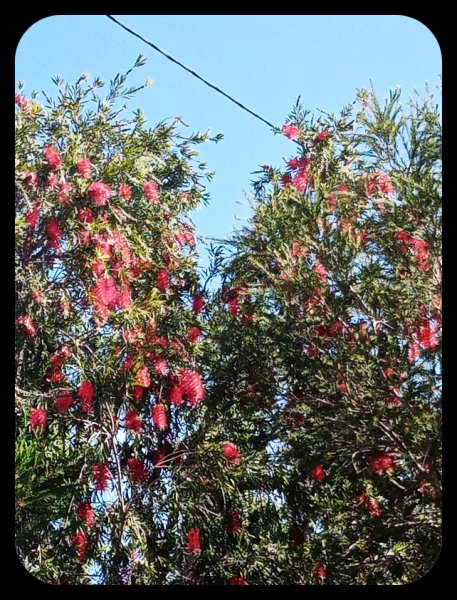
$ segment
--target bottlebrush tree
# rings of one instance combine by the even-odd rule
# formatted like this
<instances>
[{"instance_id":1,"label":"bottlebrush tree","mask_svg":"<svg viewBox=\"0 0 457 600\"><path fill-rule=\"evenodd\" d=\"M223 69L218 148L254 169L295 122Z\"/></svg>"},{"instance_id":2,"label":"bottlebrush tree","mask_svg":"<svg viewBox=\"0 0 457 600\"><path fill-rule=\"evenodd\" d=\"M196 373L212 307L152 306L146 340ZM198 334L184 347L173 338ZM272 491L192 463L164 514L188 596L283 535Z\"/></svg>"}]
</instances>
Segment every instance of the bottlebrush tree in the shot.
<instances>
[{"instance_id":1,"label":"bottlebrush tree","mask_svg":"<svg viewBox=\"0 0 457 600\"><path fill-rule=\"evenodd\" d=\"M296 150L283 170L264 165L254 184L255 198L252 221L230 241L231 251L223 262L219 248L217 258L224 281L212 307L211 345L217 350L209 360L214 382L213 399L219 406L220 428L243 456L228 501L242 513L243 532L233 551L237 569L247 583L356 584L408 583L419 578L433 567L440 550L440 523L441 261L441 137L439 117L431 97L402 107L398 90L381 106L372 91L359 91L358 99L338 116L324 115L315 121L297 105L281 132L294 142Z\"/></svg>"},{"instance_id":2,"label":"bottlebrush tree","mask_svg":"<svg viewBox=\"0 0 457 600\"><path fill-rule=\"evenodd\" d=\"M32 574L51 583L90 583L167 582L173 555L185 553L187 532L194 523L193 507L180 511L180 499L175 492L179 468L185 457L186 440L196 428L205 387L198 359L205 302L197 278L194 227L186 217L206 196L202 180L211 176L203 163L197 163L195 145L208 140L208 134L184 136L178 119L149 129L141 112L127 113L121 102L138 91L125 83L128 72L113 79L104 93L102 80L81 77L75 85L64 84L58 77L56 99L45 97L46 106L24 96L21 88L16 96L16 308L16 403L17 419L16 498L17 548L21 561ZM141 56L134 67L145 63ZM187 510L192 523L183 518Z\"/></svg>"},{"instance_id":3,"label":"bottlebrush tree","mask_svg":"<svg viewBox=\"0 0 457 600\"><path fill-rule=\"evenodd\" d=\"M22 562L33 575L52 583L178 584L385 583L412 581L430 568L439 550L440 494L440 310L440 136L438 115L429 102L417 102L408 113L400 113L398 93L382 108L371 92L360 92L361 109L354 117L355 103L338 117L329 115L314 122L297 106L282 131L298 148L284 171L265 166L258 175L253 221L223 248L215 248L209 275L223 286L209 294L196 269L195 233L186 215L204 198L205 165L196 164L194 147L208 136L183 137L174 122L147 129L141 112L125 115L119 101L134 94L122 74L111 81L106 98L98 98L102 82L81 79L72 87L56 79L58 98L42 106L17 94L16 231L17 372L16 491L17 549Z\"/></svg>"}]
</instances>

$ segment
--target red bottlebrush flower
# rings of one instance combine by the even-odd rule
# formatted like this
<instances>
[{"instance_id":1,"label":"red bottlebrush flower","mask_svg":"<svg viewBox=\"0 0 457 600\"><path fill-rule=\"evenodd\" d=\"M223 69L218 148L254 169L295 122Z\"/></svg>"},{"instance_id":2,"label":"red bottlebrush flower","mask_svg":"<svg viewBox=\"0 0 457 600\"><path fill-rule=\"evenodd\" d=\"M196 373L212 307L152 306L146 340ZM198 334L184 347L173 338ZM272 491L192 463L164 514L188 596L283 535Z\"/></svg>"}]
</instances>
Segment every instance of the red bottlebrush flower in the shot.
<instances>
[{"instance_id":1,"label":"red bottlebrush flower","mask_svg":"<svg viewBox=\"0 0 457 600\"><path fill-rule=\"evenodd\" d=\"M169 399L170 403L176 406L180 406L183 402L183 393L181 389L178 385L175 385L171 387L169 394Z\"/></svg>"},{"instance_id":2,"label":"red bottlebrush flower","mask_svg":"<svg viewBox=\"0 0 457 600\"><path fill-rule=\"evenodd\" d=\"M125 424L126 428L133 431L137 433L143 429L143 424L139 414L134 411L126 411L125 420Z\"/></svg>"},{"instance_id":3,"label":"red bottlebrush flower","mask_svg":"<svg viewBox=\"0 0 457 600\"><path fill-rule=\"evenodd\" d=\"M423 240L416 238L411 238L410 242L416 261L417 266L421 271L426 272L430 270L429 253L429 244Z\"/></svg>"},{"instance_id":4,"label":"red bottlebrush flower","mask_svg":"<svg viewBox=\"0 0 457 600\"><path fill-rule=\"evenodd\" d=\"M30 112L30 104L28 100L21 94L19 93L15 93L15 102L18 107L23 110L27 113Z\"/></svg>"},{"instance_id":5,"label":"red bottlebrush flower","mask_svg":"<svg viewBox=\"0 0 457 600\"><path fill-rule=\"evenodd\" d=\"M196 296L193 298L192 307L193 311L197 313L200 313L203 309L205 305L205 299L201 296Z\"/></svg>"},{"instance_id":6,"label":"red bottlebrush flower","mask_svg":"<svg viewBox=\"0 0 457 600\"><path fill-rule=\"evenodd\" d=\"M27 169L24 173L23 177L25 182L29 187L33 189L34 188L38 185L38 174L35 172L28 170Z\"/></svg>"},{"instance_id":7,"label":"red bottlebrush flower","mask_svg":"<svg viewBox=\"0 0 457 600\"><path fill-rule=\"evenodd\" d=\"M313 571L313 575L316 580L321 580L325 579L327 570L326 566L323 565L317 562L314 566Z\"/></svg>"},{"instance_id":8,"label":"red bottlebrush flower","mask_svg":"<svg viewBox=\"0 0 457 600\"><path fill-rule=\"evenodd\" d=\"M369 513L372 517L381 517L382 513L382 509L380 508L380 504L378 500L375 498L370 498L369 497L367 506Z\"/></svg>"},{"instance_id":9,"label":"red bottlebrush flower","mask_svg":"<svg viewBox=\"0 0 457 600\"><path fill-rule=\"evenodd\" d=\"M415 341L413 341L409 343L408 352L408 360L410 364L414 363L416 359L420 356L421 350L419 344Z\"/></svg>"},{"instance_id":10,"label":"red bottlebrush flower","mask_svg":"<svg viewBox=\"0 0 457 600\"><path fill-rule=\"evenodd\" d=\"M358 498L356 505L362 505L369 510L369 514L373 517L379 517L382 515L382 511L379 501L375 498L369 497L364 491Z\"/></svg>"},{"instance_id":11,"label":"red bottlebrush flower","mask_svg":"<svg viewBox=\"0 0 457 600\"><path fill-rule=\"evenodd\" d=\"M93 412L93 402L94 388L91 382L86 380L81 383L78 389L78 396L80 400L81 404L81 410L86 413Z\"/></svg>"},{"instance_id":12,"label":"red bottlebrush flower","mask_svg":"<svg viewBox=\"0 0 457 600\"><path fill-rule=\"evenodd\" d=\"M295 189L304 194L306 190L308 185L308 179L309 181L308 174L304 171L300 171L293 177L292 182L292 184Z\"/></svg>"},{"instance_id":13,"label":"red bottlebrush flower","mask_svg":"<svg viewBox=\"0 0 457 600\"><path fill-rule=\"evenodd\" d=\"M386 195L390 195L394 193L394 189L390 178L388 175L378 172L374 173L370 174L365 177L365 187L368 198L369 197L373 196L377 193L381 193Z\"/></svg>"},{"instance_id":14,"label":"red bottlebrush flower","mask_svg":"<svg viewBox=\"0 0 457 600\"><path fill-rule=\"evenodd\" d=\"M384 454L372 457L369 461L369 465L375 474L380 475L384 475L384 473L393 473L394 469L394 462L391 456L385 453Z\"/></svg>"},{"instance_id":15,"label":"red bottlebrush flower","mask_svg":"<svg viewBox=\"0 0 457 600\"><path fill-rule=\"evenodd\" d=\"M139 403L143 399L145 388L139 385L134 385L132 388L131 392L135 403Z\"/></svg>"},{"instance_id":16,"label":"red bottlebrush flower","mask_svg":"<svg viewBox=\"0 0 457 600\"><path fill-rule=\"evenodd\" d=\"M89 224L93 222L93 215L91 209L81 209L78 214L79 219L80 223L85 224Z\"/></svg>"},{"instance_id":17,"label":"red bottlebrush flower","mask_svg":"<svg viewBox=\"0 0 457 600\"><path fill-rule=\"evenodd\" d=\"M57 200L62 204L68 204L70 195L71 187L70 183L64 181L58 184L58 189Z\"/></svg>"},{"instance_id":18,"label":"red bottlebrush flower","mask_svg":"<svg viewBox=\"0 0 457 600\"><path fill-rule=\"evenodd\" d=\"M346 382L344 381L338 385L342 393L347 394L348 394L348 387Z\"/></svg>"},{"instance_id":19,"label":"red bottlebrush flower","mask_svg":"<svg viewBox=\"0 0 457 600\"><path fill-rule=\"evenodd\" d=\"M222 445L222 451L223 455L228 462L232 464L239 464L241 460L240 454L236 446L232 443L229 442Z\"/></svg>"},{"instance_id":20,"label":"red bottlebrush flower","mask_svg":"<svg viewBox=\"0 0 457 600\"><path fill-rule=\"evenodd\" d=\"M93 166L93 165L90 160L85 157L78 161L77 165L76 165L78 173L82 178L88 179L91 177L91 173Z\"/></svg>"},{"instance_id":21,"label":"red bottlebrush flower","mask_svg":"<svg viewBox=\"0 0 457 600\"><path fill-rule=\"evenodd\" d=\"M73 392L70 390L60 390L55 400L54 406L59 413L63 414L67 412L73 404L74 398Z\"/></svg>"},{"instance_id":22,"label":"red bottlebrush flower","mask_svg":"<svg viewBox=\"0 0 457 600\"><path fill-rule=\"evenodd\" d=\"M197 327L190 327L187 332L187 338L190 343L195 343L199 341L201 337L202 333L200 329Z\"/></svg>"},{"instance_id":23,"label":"red bottlebrush flower","mask_svg":"<svg viewBox=\"0 0 457 600\"><path fill-rule=\"evenodd\" d=\"M330 137L330 135L328 131L321 131L319 132L318 132L314 140L314 144L325 141L326 139Z\"/></svg>"},{"instance_id":24,"label":"red bottlebrush flower","mask_svg":"<svg viewBox=\"0 0 457 600\"><path fill-rule=\"evenodd\" d=\"M163 269L158 271L156 278L156 282L157 288L161 291L165 293L169 288L169 275L167 271Z\"/></svg>"},{"instance_id":25,"label":"red bottlebrush flower","mask_svg":"<svg viewBox=\"0 0 457 600\"><path fill-rule=\"evenodd\" d=\"M241 575L237 576L234 576L229 579L229 585L247 585L247 581L245 577Z\"/></svg>"},{"instance_id":26,"label":"red bottlebrush flower","mask_svg":"<svg viewBox=\"0 0 457 600\"><path fill-rule=\"evenodd\" d=\"M167 420L166 407L161 404L157 404L151 407L151 417L152 415L154 425L159 429L165 429L167 426Z\"/></svg>"},{"instance_id":27,"label":"red bottlebrush flower","mask_svg":"<svg viewBox=\"0 0 457 600\"><path fill-rule=\"evenodd\" d=\"M292 183L292 176L288 173L286 173L281 176L281 181L284 187Z\"/></svg>"},{"instance_id":28,"label":"red bottlebrush flower","mask_svg":"<svg viewBox=\"0 0 457 600\"><path fill-rule=\"evenodd\" d=\"M239 301L238 297L235 296L228 299L227 303L228 309L229 314L236 317L239 316L240 312Z\"/></svg>"},{"instance_id":29,"label":"red bottlebrush flower","mask_svg":"<svg viewBox=\"0 0 457 600\"><path fill-rule=\"evenodd\" d=\"M94 286L90 291L90 294L94 297L96 301L94 305L96 309L100 307L105 307L110 310L114 309L117 301L118 293L115 281L112 277L105 277L97 280Z\"/></svg>"},{"instance_id":30,"label":"red bottlebrush flower","mask_svg":"<svg viewBox=\"0 0 457 600\"><path fill-rule=\"evenodd\" d=\"M147 481L149 475L148 470L140 460L134 457L130 457L127 461L129 473L131 480L135 483L143 483Z\"/></svg>"},{"instance_id":31,"label":"red bottlebrush flower","mask_svg":"<svg viewBox=\"0 0 457 600\"><path fill-rule=\"evenodd\" d=\"M235 535L241 532L242 528L242 524L240 514L234 510L228 511L229 523L227 527L227 532L231 535Z\"/></svg>"},{"instance_id":32,"label":"red bottlebrush flower","mask_svg":"<svg viewBox=\"0 0 457 600\"><path fill-rule=\"evenodd\" d=\"M58 177L56 174L50 173L47 176L46 181L46 185L45 183L46 188L50 189L54 189L57 185L59 181Z\"/></svg>"},{"instance_id":33,"label":"red bottlebrush flower","mask_svg":"<svg viewBox=\"0 0 457 600\"><path fill-rule=\"evenodd\" d=\"M80 563L84 562L86 555L88 546L88 542L86 534L84 531L79 531L81 532L70 534L70 541L71 545L75 546L77 553L77 558Z\"/></svg>"},{"instance_id":34,"label":"red bottlebrush flower","mask_svg":"<svg viewBox=\"0 0 457 600\"><path fill-rule=\"evenodd\" d=\"M92 475L94 484L97 491L104 491L108 489L108 481L110 477L110 472L108 466L105 464L97 464L92 467Z\"/></svg>"},{"instance_id":35,"label":"red bottlebrush flower","mask_svg":"<svg viewBox=\"0 0 457 600\"><path fill-rule=\"evenodd\" d=\"M128 356L124 359L121 368L125 370L131 370L134 364L134 361L132 357Z\"/></svg>"},{"instance_id":36,"label":"red bottlebrush flower","mask_svg":"<svg viewBox=\"0 0 457 600\"><path fill-rule=\"evenodd\" d=\"M322 481L324 480L326 476L323 468L322 465L317 465L310 473L310 477L316 481Z\"/></svg>"},{"instance_id":37,"label":"red bottlebrush flower","mask_svg":"<svg viewBox=\"0 0 457 600\"><path fill-rule=\"evenodd\" d=\"M46 420L47 414L44 408L31 409L30 413L29 420L32 430L36 431L38 429L43 429L46 425Z\"/></svg>"},{"instance_id":38,"label":"red bottlebrush flower","mask_svg":"<svg viewBox=\"0 0 457 600\"><path fill-rule=\"evenodd\" d=\"M38 304L44 304L45 302L45 297L43 293L39 290L35 289L31 291L31 297L32 301Z\"/></svg>"},{"instance_id":39,"label":"red bottlebrush flower","mask_svg":"<svg viewBox=\"0 0 457 600\"><path fill-rule=\"evenodd\" d=\"M419 343L422 348L431 350L435 350L439 345L437 337L437 333L432 324L429 320L423 320L420 322L418 335L419 339Z\"/></svg>"},{"instance_id":40,"label":"red bottlebrush flower","mask_svg":"<svg viewBox=\"0 0 457 600\"><path fill-rule=\"evenodd\" d=\"M86 502L81 502L77 504L76 511L77 517L82 521L84 521L87 527L91 527L95 525L95 517L93 509L89 501L84 501Z\"/></svg>"},{"instance_id":41,"label":"red bottlebrush flower","mask_svg":"<svg viewBox=\"0 0 457 600\"><path fill-rule=\"evenodd\" d=\"M313 357L317 355L318 353L318 351L316 347L309 345L306 351L307 356L309 357Z\"/></svg>"},{"instance_id":42,"label":"red bottlebrush flower","mask_svg":"<svg viewBox=\"0 0 457 600\"><path fill-rule=\"evenodd\" d=\"M322 282L327 283L328 281L328 275L326 270L324 266L318 262L316 262L312 267L313 271L315 272L317 276Z\"/></svg>"},{"instance_id":43,"label":"red bottlebrush flower","mask_svg":"<svg viewBox=\"0 0 457 600\"><path fill-rule=\"evenodd\" d=\"M179 373L179 385L181 389L183 397L193 406L197 406L205 396L205 391L200 374L196 371L181 369Z\"/></svg>"},{"instance_id":44,"label":"red bottlebrush flower","mask_svg":"<svg viewBox=\"0 0 457 600\"><path fill-rule=\"evenodd\" d=\"M90 185L87 191L90 199L95 205L100 206L106 205L112 193L111 188L106 184L102 182L95 182Z\"/></svg>"},{"instance_id":45,"label":"red bottlebrush flower","mask_svg":"<svg viewBox=\"0 0 457 600\"><path fill-rule=\"evenodd\" d=\"M298 139L299 135L299 130L296 126L285 124L284 124L282 128L282 133L289 139L294 140Z\"/></svg>"},{"instance_id":46,"label":"red bottlebrush flower","mask_svg":"<svg viewBox=\"0 0 457 600\"><path fill-rule=\"evenodd\" d=\"M127 201L131 201L132 194L131 187L127 184L122 183L119 187L118 194L120 197Z\"/></svg>"},{"instance_id":47,"label":"red bottlebrush flower","mask_svg":"<svg viewBox=\"0 0 457 600\"><path fill-rule=\"evenodd\" d=\"M131 290L128 282L124 281L121 288L118 293L117 300L117 305L120 310L124 310L132 306Z\"/></svg>"},{"instance_id":48,"label":"red bottlebrush flower","mask_svg":"<svg viewBox=\"0 0 457 600\"><path fill-rule=\"evenodd\" d=\"M197 554L201 551L200 532L198 528L193 528L187 532L187 550L193 554Z\"/></svg>"},{"instance_id":49,"label":"red bottlebrush flower","mask_svg":"<svg viewBox=\"0 0 457 600\"><path fill-rule=\"evenodd\" d=\"M45 228L49 246L55 249L60 248L60 240L63 234L62 234L58 220L56 218L52 218L46 226Z\"/></svg>"},{"instance_id":50,"label":"red bottlebrush flower","mask_svg":"<svg viewBox=\"0 0 457 600\"><path fill-rule=\"evenodd\" d=\"M136 385L144 388L148 388L150 385L150 377L149 372L146 366L144 366L139 369L138 370L135 376L135 383Z\"/></svg>"},{"instance_id":51,"label":"red bottlebrush flower","mask_svg":"<svg viewBox=\"0 0 457 600\"><path fill-rule=\"evenodd\" d=\"M154 181L149 181L151 182L146 182L143 186L143 191L145 196L148 200L149 202L153 203L157 203L159 199L159 195L157 183Z\"/></svg>"},{"instance_id":52,"label":"red bottlebrush flower","mask_svg":"<svg viewBox=\"0 0 457 600\"><path fill-rule=\"evenodd\" d=\"M395 377L396 374L394 370L390 367L389 367L385 369L384 368L383 372L386 378L391 378Z\"/></svg>"},{"instance_id":53,"label":"red bottlebrush flower","mask_svg":"<svg viewBox=\"0 0 457 600\"><path fill-rule=\"evenodd\" d=\"M398 406L402 404L402 402L400 398L395 396L394 397L390 397L387 402L389 406Z\"/></svg>"},{"instance_id":54,"label":"red bottlebrush flower","mask_svg":"<svg viewBox=\"0 0 457 600\"><path fill-rule=\"evenodd\" d=\"M307 252L306 249L299 240L293 240L292 245L292 256L296 258L301 258L305 257Z\"/></svg>"},{"instance_id":55,"label":"red bottlebrush flower","mask_svg":"<svg viewBox=\"0 0 457 600\"><path fill-rule=\"evenodd\" d=\"M153 452L152 457L152 461L154 465L154 467L158 469L165 468L168 466L167 463L167 452L163 449L158 449Z\"/></svg>"},{"instance_id":56,"label":"red bottlebrush flower","mask_svg":"<svg viewBox=\"0 0 457 600\"><path fill-rule=\"evenodd\" d=\"M50 382L53 383L60 383L65 377L63 373L61 372L59 368L51 368L46 374L45 379Z\"/></svg>"},{"instance_id":57,"label":"red bottlebrush flower","mask_svg":"<svg viewBox=\"0 0 457 600\"><path fill-rule=\"evenodd\" d=\"M29 227L33 229L36 227L39 221L40 213L40 204L39 202L35 202L32 209L25 214L25 220Z\"/></svg>"},{"instance_id":58,"label":"red bottlebrush flower","mask_svg":"<svg viewBox=\"0 0 457 600\"><path fill-rule=\"evenodd\" d=\"M61 158L59 153L56 148L51 146L47 146L44 150L45 159L49 166L51 170L56 170L60 168L61 164Z\"/></svg>"},{"instance_id":59,"label":"red bottlebrush flower","mask_svg":"<svg viewBox=\"0 0 457 600\"><path fill-rule=\"evenodd\" d=\"M166 376L168 372L168 364L166 359L165 358L157 357L153 357L151 360L152 365L154 370L156 374L162 376Z\"/></svg>"},{"instance_id":60,"label":"red bottlebrush flower","mask_svg":"<svg viewBox=\"0 0 457 600\"><path fill-rule=\"evenodd\" d=\"M103 260L99 259L90 265L91 270L94 272L97 277L101 277L105 270L105 264Z\"/></svg>"},{"instance_id":61,"label":"red bottlebrush flower","mask_svg":"<svg viewBox=\"0 0 457 600\"><path fill-rule=\"evenodd\" d=\"M15 323L22 326L23 332L27 335L31 337L35 336L37 332L37 326L30 316L26 315L22 315L16 319Z\"/></svg>"}]
</instances>

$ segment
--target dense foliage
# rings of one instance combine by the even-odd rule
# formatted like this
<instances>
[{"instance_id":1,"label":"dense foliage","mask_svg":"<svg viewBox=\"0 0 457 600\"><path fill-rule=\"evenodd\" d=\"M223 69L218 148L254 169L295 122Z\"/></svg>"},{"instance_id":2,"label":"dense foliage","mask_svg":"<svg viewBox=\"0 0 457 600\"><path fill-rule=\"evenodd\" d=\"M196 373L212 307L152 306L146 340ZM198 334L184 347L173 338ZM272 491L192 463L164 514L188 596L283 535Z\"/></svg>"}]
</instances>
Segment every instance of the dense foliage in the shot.
<instances>
[{"instance_id":1,"label":"dense foliage","mask_svg":"<svg viewBox=\"0 0 457 600\"><path fill-rule=\"evenodd\" d=\"M140 110L129 117L119 102L138 90L126 87L126 75L115 77L102 99L103 82L82 77L73 87L56 78L58 94L42 105L17 93L16 224L16 414L16 510L18 554L33 575L51 583L214 584L400 583L415 580L432 567L440 548L440 134L438 113L430 98L401 107L397 92L381 107L371 91L360 91L358 100L338 116L324 115L314 122L297 104L282 132L298 150L282 171L266 165L257 173L252 221L221 247L211 247L212 264L205 281L198 272L194 230L188 214L205 198L206 166L197 162L194 146L208 139L208 135L183 136L180 120L147 128Z\"/></svg>"}]
</instances>

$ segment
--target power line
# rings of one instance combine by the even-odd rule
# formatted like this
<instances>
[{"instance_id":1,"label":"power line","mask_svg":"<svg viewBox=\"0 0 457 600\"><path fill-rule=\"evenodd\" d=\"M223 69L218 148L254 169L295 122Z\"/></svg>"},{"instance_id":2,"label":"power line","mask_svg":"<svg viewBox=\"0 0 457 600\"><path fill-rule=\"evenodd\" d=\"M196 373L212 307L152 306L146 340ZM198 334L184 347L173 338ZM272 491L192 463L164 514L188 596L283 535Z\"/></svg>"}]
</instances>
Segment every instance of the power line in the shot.
<instances>
[{"instance_id":1,"label":"power line","mask_svg":"<svg viewBox=\"0 0 457 600\"><path fill-rule=\"evenodd\" d=\"M211 83L194 71L162 50L156 45L145 38L119 21L111 15L104 15L122 28L148 45L172 62L176 64L217 92L224 96L239 107L264 123L274 130L278 130L278 127L274 125L264 118L241 103L218 87Z\"/></svg>"}]
</instances>

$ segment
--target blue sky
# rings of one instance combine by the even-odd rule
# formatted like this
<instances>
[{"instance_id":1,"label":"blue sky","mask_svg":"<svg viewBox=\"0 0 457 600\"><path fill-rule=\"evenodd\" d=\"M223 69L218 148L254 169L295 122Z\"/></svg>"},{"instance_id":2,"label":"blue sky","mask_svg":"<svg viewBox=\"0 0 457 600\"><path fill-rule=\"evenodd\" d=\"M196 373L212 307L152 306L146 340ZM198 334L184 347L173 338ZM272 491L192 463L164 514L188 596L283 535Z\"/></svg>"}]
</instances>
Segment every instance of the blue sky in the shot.
<instances>
[{"instance_id":1,"label":"blue sky","mask_svg":"<svg viewBox=\"0 0 457 600\"><path fill-rule=\"evenodd\" d=\"M367 87L371 79L381 99L392 87L401 86L405 101L415 87L422 91L427 81L434 89L441 75L441 57L438 43L426 26L411 18L402 16L338 16L276 15L270 16L176 15L118 16L124 23L276 125L283 124L299 94L304 107L314 111L317 107L335 112L354 99L356 88ZM244 195L250 189L251 173L264 164L281 165L283 157L291 157L295 146L281 135L273 135L267 126L243 111L104 17L104 16L51 16L34 24L22 37L16 53L16 80L26 82L26 96L33 90L53 90L51 77L57 74L73 83L84 71L107 80L131 67L140 52L148 59L145 67L135 70L131 82L141 84L148 77L154 81L153 87L142 91L130 101L131 108L141 107L151 125L168 117L181 116L190 126L188 131L210 131L225 134L222 143L201 146L201 157L217 175L208 187L212 201L192 216L200 234L205 236L224 237L250 213Z\"/></svg>"}]
</instances>

